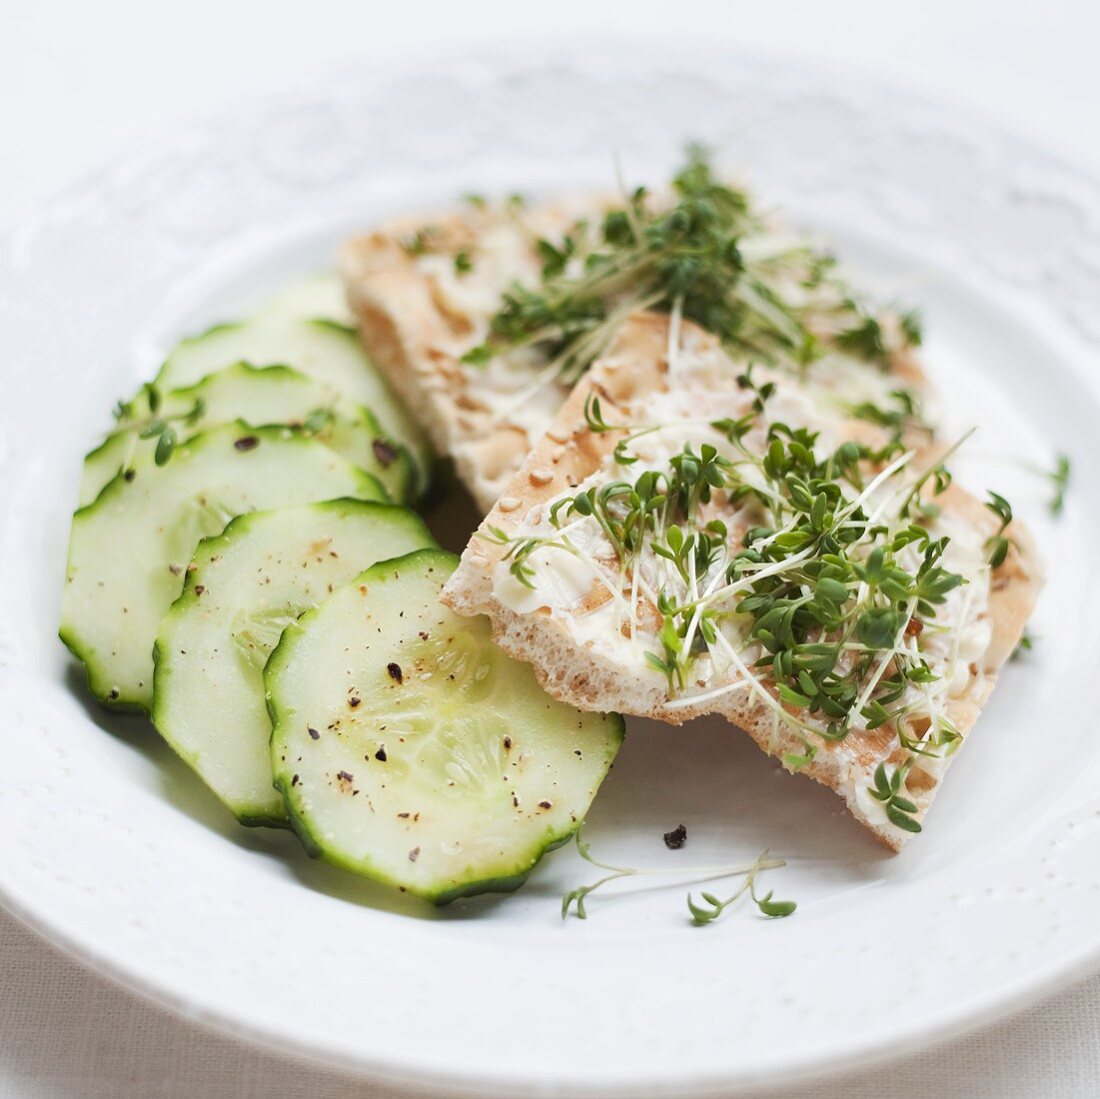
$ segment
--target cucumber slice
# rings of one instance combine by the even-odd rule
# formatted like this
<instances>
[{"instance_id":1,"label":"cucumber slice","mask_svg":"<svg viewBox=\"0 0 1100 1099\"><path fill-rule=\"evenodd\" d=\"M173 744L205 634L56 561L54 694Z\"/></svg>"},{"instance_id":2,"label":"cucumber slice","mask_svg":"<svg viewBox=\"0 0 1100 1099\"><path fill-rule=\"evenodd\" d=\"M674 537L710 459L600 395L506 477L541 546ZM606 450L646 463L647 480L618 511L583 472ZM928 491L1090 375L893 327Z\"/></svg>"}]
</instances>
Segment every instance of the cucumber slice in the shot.
<instances>
[{"instance_id":1,"label":"cucumber slice","mask_svg":"<svg viewBox=\"0 0 1100 1099\"><path fill-rule=\"evenodd\" d=\"M304 277L284 288L268 300L261 313L266 315L307 320L327 320L352 327L355 323L355 317L348 304L343 282L334 271L325 271Z\"/></svg>"},{"instance_id":2,"label":"cucumber slice","mask_svg":"<svg viewBox=\"0 0 1100 1099\"><path fill-rule=\"evenodd\" d=\"M243 360L255 366L287 364L337 390L354 401L370 408L385 431L409 449L417 468L418 492L427 487L431 455L423 432L367 358L354 329L329 320L304 320L265 315L240 324L220 325L199 336L182 341L163 364L155 382L163 391L195 384L208 374Z\"/></svg>"},{"instance_id":3,"label":"cucumber slice","mask_svg":"<svg viewBox=\"0 0 1100 1099\"><path fill-rule=\"evenodd\" d=\"M415 475L406 449L385 436L370 411L349 401L337 391L285 365L257 368L245 363L238 363L203 378L198 384L157 394L156 413L150 409L151 394L148 386L124 406L119 429L86 457L80 495L81 506L93 501L105 484L144 455L155 452L157 437L142 439L139 434L156 420L165 423L180 437L188 437L219 424L239 420L255 426L284 425L299 427L378 479L393 500L404 501Z\"/></svg>"},{"instance_id":4,"label":"cucumber slice","mask_svg":"<svg viewBox=\"0 0 1100 1099\"><path fill-rule=\"evenodd\" d=\"M152 647L161 618L182 589L184 572L200 539L223 529L230 518L254 509L347 496L379 500L385 495L377 481L318 442L284 428L252 428L236 422L219 427L178 446L165 466L157 466L149 459L111 481L92 504L74 514L62 608L61 639L86 666L90 691L101 701L123 708L147 710L152 698Z\"/></svg>"},{"instance_id":5,"label":"cucumber slice","mask_svg":"<svg viewBox=\"0 0 1100 1099\"><path fill-rule=\"evenodd\" d=\"M373 567L287 627L263 675L274 728L271 744L273 773L297 832L310 852L343 867L442 904L466 894L517 889L544 852L564 842L577 828L621 743L623 726L619 716L582 713L551 698L540 689L529 666L511 659L492 643L487 619L458 617L438 602L442 587L458 559L440 550L424 550Z\"/></svg>"},{"instance_id":6,"label":"cucumber slice","mask_svg":"<svg viewBox=\"0 0 1100 1099\"><path fill-rule=\"evenodd\" d=\"M406 508L344 499L258 512L236 518L220 534L200 541L188 572L184 590L161 622L155 647L153 722L162 735L243 824L286 822L283 800L273 787L269 747L271 724L265 703L262 669L286 625L374 562L435 544L421 520Z\"/></svg>"}]
</instances>

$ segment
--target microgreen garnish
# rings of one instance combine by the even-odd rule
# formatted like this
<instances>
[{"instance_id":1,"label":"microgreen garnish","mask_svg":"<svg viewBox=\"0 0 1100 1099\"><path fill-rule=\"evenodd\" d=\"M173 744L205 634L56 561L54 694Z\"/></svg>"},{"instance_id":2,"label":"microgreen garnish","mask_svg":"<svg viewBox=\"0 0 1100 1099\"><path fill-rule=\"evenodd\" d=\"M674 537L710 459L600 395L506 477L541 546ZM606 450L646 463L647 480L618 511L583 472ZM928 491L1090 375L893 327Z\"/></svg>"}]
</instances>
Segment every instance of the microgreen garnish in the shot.
<instances>
[{"instance_id":1,"label":"microgreen garnish","mask_svg":"<svg viewBox=\"0 0 1100 1099\"><path fill-rule=\"evenodd\" d=\"M887 351L884 332L880 321L874 316L860 317L853 326L840 331L836 338L837 347L855 356L874 363L887 363Z\"/></svg>"},{"instance_id":2,"label":"microgreen garnish","mask_svg":"<svg viewBox=\"0 0 1100 1099\"><path fill-rule=\"evenodd\" d=\"M189 409L170 415L156 416L162 405L161 394L156 387L147 384L143 390L150 415L147 419L125 425L132 430L136 430L136 438L142 440L156 439L154 461L157 466L164 466L171 458L179 441L174 423L193 428L205 414L206 408L203 398L196 399ZM134 401L125 404L125 418L133 417L134 413ZM129 465L129 459L124 465Z\"/></svg>"},{"instance_id":3,"label":"microgreen garnish","mask_svg":"<svg viewBox=\"0 0 1100 1099\"><path fill-rule=\"evenodd\" d=\"M758 898L755 889L755 879L767 856L766 850L755 865L749 871L743 884L723 901L712 893L704 891L700 893L703 904L696 903L690 892L687 897L687 906L693 922L698 926L709 924L720 918L723 913L747 892L762 915L771 918L782 918L793 914L797 907L796 901L773 900L773 890Z\"/></svg>"},{"instance_id":4,"label":"microgreen garnish","mask_svg":"<svg viewBox=\"0 0 1100 1099\"><path fill-rule=\"evenodd\" d=\"M493 350L487 345L483 344L479 344L469 350L461 356L461 361L466 364L478 367L482 367L488 364L493 357Z\"/></svg>"},{"instance_id":5,"label":"microgreen garnish","mask_svg":"<svg viewBox=\"0 0 1100 1099\"><path fill-rule=\"evenodd\" d=\"M816 452L817 434L773 422L768 428L763 456L748 448L744 438L752 422L723 420L711 425L733 443L735 458L720 454L715 446L684 447L660 469L646 469L631 481L610 481L558 499L550 509L550 521L563 534L515 540L498 530L514 575L531 587L532 555L548 548L576 552L563 527L572 520L594 518L619 558L622 576L631 579L645 560L663 581L655 600L661 623L656 635L660 650L645 653L646 662L666 676L672 693L682 690L691 664L702 653L723 664L733 656L728 632L755 649L754 670L770 672L774 693L766 702L801 732L807 721L788 712L791 707L818 721L820 736L843 739L857 717L869 729L904 716L905 688L929 681L926 661L901 644L910 623L930 620L963 578L940 565L946 539L933 539L922 524L899 519L887 526L866 507L862 465L893 461L893 476L899 477L909 458L890 446L880 452L851 442L822 457ZM740 545L731 545L726 523L703 515L715 492L721 491L729 505L752 509L762 520L746 528ZM586 418L595 431L610 431L595 397L586 405ZM634 439L647 432L635 432L618 444L616 462ZM934 485L946 485L946 473L932 474Z\"/></svg>"},{"instance_id":6,"label":"microgreen garnish","mask_svg":"<svg viewBox=\"0 0 1100 1099\"><path fill-rule=\"evenodd\" d=\"M1049 509L1052 515L1059 516L1063 513L1066 495L1071 475L1071 461L1067 454L1058 454L1054 469L1047 474L1053 484L1055 491L1049 503Z\"/></svg>"},{"instance_id":7,"label":"microgreen garnish","mask_svg":"<svg viewBox=\"0 0 1100 1099\"><path fill-rule=\"evenodd\" d=\"M951 753L962 736L946 716L946 682L931 664L922 640L958 626L969 597L957 601L946 623L939 620L952 592L967 580L942 563L949 538L932 533L935 499L952 481L943 460L921 471L897 438L877 447L849 441L827 450L816 432L768 419L775 383L747 372L737 380L749 410L741 417L693 422L691 436L710 429L714 442L683 443L673 452L645 450L642 442L663 430L684 433L684 424L637 426L609 423L595 391L585 403L585 421L592 434L621 434L599 477L552 501L547 509L549 532L513 536L496 527L484 535L507 547L504 558L517 581L534 589L540 563L561 552L587 562L608 592L618 620L607 628L643 643L638 656L668 681L668 708L707 708L717 698L737 691L766 710L801 746L782 755L792 770L810 765L823 742L843 740L854 730L892 729L908 759ZM875 787L885 815L895 826L912 832L918 826L905 785L911 763L901 763ZM616 567L591 556L593 533L608 544ZM1006 500L994 495L989 506L1002 518L1000 538L1012 515Z\"/></svg>"},{"instance_id":8,"label":"microgreen garnish","mask_svg":"<svg viewBox=\"0 0 1100 1099\"><path fill-rule=\"evenodd\" d=\"M748 891L762 915L773 917L787 916L795 911L796 903L788 901L773 901L771 892L758 898L755 891L756 878L764 871L784 867L785 860L774 858L765 850L748 866L638 868L617 866L600 861L591 855L589 843L582 838L583 823L575 835L577 849L582 858L593 865L610 872L594 882L566 893L562 899L561 914L564 920L572 913L581 919L587 919L586 899L590 894L612 882L636 876L658 876L691 877L701 880L718 879L743 875L746 881L726 902L719 901L709 893L702 894L706 903L713 907L710 912L695 905L689 892L687 902L694 924L699 925L711 922L736 900Z\"/></svg>"},{"instance_id":9,"label":"microgreen garnish","mask_svg":"<svg viewBox=\"0 0 1100 1099\"><path fill-rule=\"evenodd\" d=\"M828 354L846 354L888 369L896 352L920 342L920 320L915 313L900 313L891 323L856 299L837 277L832 257L808 247L779 244L744 192L718 181L703 149L693 146L683 169L673 178L671 202L655 201L645 188L637 188L597 221L580 220L560 239L535 242L542 270L535 286L514 285L503 294L501 307L491 321L489 338L472 363L522 347L538 349L548 362L538 384L560 377L572 383L604 349L621 320L634 309L662 310L695 322L717 335L733 354L801 375Z\"/></svg>"},{"instance_id":10,"label":"microgreen garnish","mask_svg":"<svg viewBox=\"0 0 1100 1099\"><path fill-rule=\"evenodd\" d=\"M916 347L921 345L923 341L923 325L920 313L916 310L898 312L898 323L907 343L911 347Z\"/></svg>"},{"instance_id":11,"label":"microgreen garnish","mask_svg":"<svg viewBox=\"0 0 1100 1099\"><path fill-rule=\"evenodd\" d=\"M780 248L743 193L717 181L703 152L693 150L664 204L638 188L596 223L579 222L559 239L536 242L541 278L507 290L485 341L466 354L474 366L524 347L547 362L523 397L550 381L576 382L631 310L648 309L669 313L667 372L683 369L680 322L691 320L717 335L741 371L734 381L746 400L723 419L641 425L608 421L597 389L589 393L583 416L590 434L614 436L604 468L550 502L537 522L513 535L497 527L481 535L505 546L504 560L518 584L534 589L554 554L572 555L607 593L584 613L614 616L606 629L638 648L637 659L668 682L665 708L705 713L722 697L771 717L776 754L792 769L810 766L825 743L883 727L894 737L889 769L880 766L871 791L891 825L917 832L919 808L906 783L921 757L946 757L962 738L946 712L957 653L944 653L943 636L964 626L973 595L952 593L969 581L945 561L949 539L936 524L952 477L946 463L969 432L927 466L916 457L927 434L917 391L872 377L866 391L888 395L855 400L839 411L881 429L876 442L823 443L821 433L782 422L769 412L778 385L796 384L846 358L888 374L901 354L922 342L920 315L896 309L878 311L853 296L839 280L831 257L808 248ZM1005 498L991 493L988 505L1001 522L984 549L994 568L1007 558L1012 510ZM712 920L730 903L708 895L695 908ZM676 431L673 449L643 438ZM782 915L785 903L755 895L752 899ZM1068 462L1051 477L1060 490L1068 478ZM585 888L566 900L583 907Z\"/></svg>"},{"instance_id":12,"label":"microgreen garnish","mask_svg":"<svg viewBox=\"0 0 1100 1099\"><path fill-rule=\"evenodd\" d=\"M145 382L137 396L129 400L117 400L114 410L114 417L117 421L132 420L137 416L137 404L144 397L145 407L151 416L156 414L160 409L162 398L159 388L153 382Z\"/></svg>"},{"instance_id":13,"label":"microgreen garnish","mask_svg":"<svg viewBox=\"0 0 1100 1099\"><path fill-rule=\"evenodd\" d=\"M996 568L1003 564L1007 556L1011 543L1004 533L1013 518L1012 506L1004 497L990 490L988 493L989 499L984 505L1000 520L998 530L985 543L990 567Z\"/></svg>"},{"instance_id":14,"label":"microgreen garnish","mask_svg":"<svg viewBox=\"0 0 1100 1099\"><path fill-rule=\"evenodd\" d=\"M911 761L907 761L888 773L884 763L880 763L874 772L873 785L869 791L873 797L883 803L886 814L891 823L905 831L916 833L921 832L921 825L915 818L918 808L913 802L903 796L904 783Z\"/></svg>"},{"instance_id":15,"label":"microgreen garnish","mask_svg":"<svg viewBox=\"0 0 1100 1099\"><path fill-rule=\"evenodd\" d=\"M1053 467L1049 468L1030 462L1022 461L1015 463L1028 472L1048 482L1053 489L1047 503L1048 510L1053 517L1061 517L1064 511L1067 493L1072 476L1072 463L1070 457L1064 453L1055 454Z\"/></svg>"},{"instance_id":16,"label":"microgreen garnish","mask_svg":"<svg viewBox=\"0 0 1100 1099\"><path fill-rule=\"evenodd\" d=\"M629 427L617 426L607 424L603 416L599 397L592 391L586 399L584 407L584 417L589 430L596 434L618 431L629 431Z\"/></svg>"},{"instance_id":17,"label":"microgreen garnish","mask_svg":"<svg viewBox=\"0 0 1100 1099\"><path fill-rule=\"evenodd\" d=\"M1016 647L1011 655L1010 659L1015 660L1021 659L1024 654L1032 651L1035 644L1035 638L1026 627Z\"/></svg>"},{"instance_id":18,"label":"microgreen garnish","mask_svg":"<svg viewBox=\"0 0 1100 1099\"><path fill-rule=\"evenodd\" d=\"M854 418L866 421L888 429L900 440L907 429L918 428L930 435L932 430L921 421L917 399L912 391L904 389L894 389L889 395L892 405L878 405L868 401L857 403L847 407L848 414Z\"/></svg>"},{"instance_id":19,"label":"microgreen garnish","mask_svg":"<svg viewBox=\"0 0 1100 1099\"><path fill-rule=\"evenodd\" d=\"M154 459L157 466L164 466L170 458L176 446L177 438L175 430L170 426L165 425L158 436L154 454Z\"/></svg>"},{"instance_id":20,"label":"microgreen garnish","mask_svg":"<svg viewBox=\"0 0 1100 1099\"><path fill-rule=\"evenodd\" d=\"M402 243L403 250L411 257L425 255L433 250L432 231L429 227L418 228L410 238Z\"/></svg>"},{"instance_id":21,"label":"microgreen garnish","mask_svg":"<svg viewBox=\"0 0 1100 1099\"><path fill-rule=\"evenodd\" d=\"M302 429L306 434L315 435L327 429L334 423L335 415L330 408L320 407L311 411L302 422Z\"/></svg>"}]
</instances>

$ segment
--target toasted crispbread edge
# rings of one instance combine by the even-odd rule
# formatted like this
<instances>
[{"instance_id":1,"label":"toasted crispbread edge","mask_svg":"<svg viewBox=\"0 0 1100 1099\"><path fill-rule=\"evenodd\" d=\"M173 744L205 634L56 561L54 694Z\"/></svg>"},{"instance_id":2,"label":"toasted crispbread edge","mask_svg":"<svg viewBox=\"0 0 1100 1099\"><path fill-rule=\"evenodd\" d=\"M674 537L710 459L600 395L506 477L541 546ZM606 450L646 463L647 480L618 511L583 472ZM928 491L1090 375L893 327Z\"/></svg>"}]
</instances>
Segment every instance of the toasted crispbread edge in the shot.
<instances>
[{"instance_id":1,"label":"toasted crispbread edge","mask_svg":"<svg viewBox=\"0 0 1100 1099\"><path fill-rule=\"evenodd\" d=\"M570 396L553 425L517 473L472 540L442 597L458 614L487 614L497 643L512 656L531 664L540 683L552 696L585 710L616 711L678 724L704 713L720 713L747 732L762 750L776 758L803 753L803 744L781 723L775 725L766 703L745 701L745 691L728 695L714 704L668 709L665 681L646 669L625 667L590 647L581 648L548 611L519 615L495 598L491 575L508 550L489 534L493 527L510 534L533 507L550 500L589 477L615 445L614 436L591 433L583 413L590 395L600 396L606 421L614 424L616 403L629 395L657 384L666 370L668 318L653 314L635 314L626 322L613 346ZM995 685L1001 667L1019 642L1042 583L1034 542L1018 521L1008 531L1014 543L1004 564L992 574L989 609L992 636L984 662L965 696L948 702L947 716L965 739ZM858 802L856 779L892 757L893 730L853 733L840 745L823 743L814 760L798 770L840 794L853 815L893 851L899 851L909 835L870 819ZM942 506L956 508L992 533L993 519L980 502L953 484L940 499ZM916 797L922 820L943 778ZM715 343L712 337L685 325L685 336Z\"/></svg>"}]
</instances>

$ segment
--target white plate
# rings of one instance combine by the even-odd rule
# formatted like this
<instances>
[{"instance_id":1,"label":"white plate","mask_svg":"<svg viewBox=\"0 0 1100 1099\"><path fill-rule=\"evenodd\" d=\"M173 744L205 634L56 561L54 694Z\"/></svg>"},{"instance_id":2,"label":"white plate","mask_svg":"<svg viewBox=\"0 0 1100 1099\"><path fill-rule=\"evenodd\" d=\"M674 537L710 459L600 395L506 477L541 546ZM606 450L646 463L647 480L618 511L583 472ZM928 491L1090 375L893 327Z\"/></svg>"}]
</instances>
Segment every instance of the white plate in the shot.
<instances>
[{"instance_id":1,"label":"white plate","mask_svg":"<svg viewBox=\"0 0 1100 1099\"><path fill-rule=\"evenodd\" d=\"M1041 153L904 98L820 75L717 57L676 65L655 56L591 54L569 61L471 60L448 73L372 85L355 80L226 117L171 139L63 195L6 242L0 262L4 433L0 458L0 696L5 717L0 795L0 886L11 909L89 962L177 1008L258 1039L373 1074L487 1092L690 1094L788 1077L922 1044L1008 1010L1082 973L1100 957L1100 742L1095 725L1100 595L1096 578L1100 452L1100 188ZM55 634L66 534L82 453L108 424L108 412L180 334L242 311L291 275L325 264L342 233L415 201L444 201L464 190L606 183L616 150L630 179L662 179L686 136L708 140L801 223L824 233L864 276L926 308L929 365L963 422L981 424L968 475L1009 494L1038 535L1050 568L1031 657L1012 666L949 778L926 830L902 857L888 858L821 788L781 773L736 732L707 722L678 731L637 725L590 818L597 855L657 866L739 859L767 846L793 860L768 883L801 903L795 918L771 923L740 911L703 930L687 925L683 886L592 899L588 922L559 920L559 895L595 875L569 850L548 859L520 894L430 912L301 857L291 837L237 828L141 722L116 720L89 704ZM1076 481L1062 522L1045 516L1046 486L1016 460L1049 466L1056 449L1073 455ZM684 852L665 851L660 833L683 821L690 835Z\"/></svg>"}]
</instances>

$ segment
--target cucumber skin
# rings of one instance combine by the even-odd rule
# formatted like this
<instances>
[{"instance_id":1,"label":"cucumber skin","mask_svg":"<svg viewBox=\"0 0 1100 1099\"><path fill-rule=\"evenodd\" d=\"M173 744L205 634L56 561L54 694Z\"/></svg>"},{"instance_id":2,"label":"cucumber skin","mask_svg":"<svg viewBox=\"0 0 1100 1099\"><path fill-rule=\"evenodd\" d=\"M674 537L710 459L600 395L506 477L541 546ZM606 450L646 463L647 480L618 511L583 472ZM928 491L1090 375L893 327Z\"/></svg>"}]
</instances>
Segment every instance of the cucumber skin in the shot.
<instances>
[{"instance_id":1,"label":"cucumber skin","mask_svg":"<svg viewBox=\"0 0 1100 1099\"><path fill-rule=\"evenodd\" d=\"M487 893L507 894L517 891L527 880L534 869L545 855L565 845L576 833L583 822L579 821L572 827L567 832L548 842L534 858L528 868L509 876L485 879L433 895L427 900L437 907L444 907L457 900Z\"/></svg>"},{"instance_id":2,"label":"cucumber skin","mask_svg":"<svg viewBox=\"0 0 1100 1099\"><path fill-rule=\"evenodd\" d=\"M218 334L241 329L248 321L223 321L213 323L203 330L194 334L182 337L176 347L192 346L203 341L207 338ZM155 386L165 367L174 353L173 350L161 364L153 383Z\"/></svg>"},{"instance_id":3,"label":"cucumber skin","mask_svg":"<svg viewBox=\"0 0 1100 1099\"><path fill-rule=\"evenodd\" d=\"M428 542L434 541L421 517L409 508L386 501L368 501L353 497L340 497L318 502L313 507L324 508L347 507L382 513L400 514L402 518L421 531ZM208 550L229 545L235 536L248 529L254 519L270 508L233 517L221 532L201 540L195 552L204 547ZM148 713L153 725L159 730L157 681L164 673L164 657L159 635L153 647L153 703ZM286 817L274 817L261 813L254 814L233 812L235 819L245 827L271 827L287 829L292 827L292 821ZM202 580L201 570L187 570L183 590L166 613L171 614L186 601L193 604L199 598L194 589ZM182 756L174 743L161 733L161 738L176 752ZM285 793L277 783L273 783L283 797L286 802ZM272 705L265 695L265 701L270 715ZM196 776L201 782L203 777L196 772ZM185 757L184 762L191 766Z\"/></svg>"},{"instance_id":4,"label":"cucumber skin","mask_svg":"<svg viewBox=\"0 0 1100 1099\"><path fill-rule=\"evenodd\" d=\"M511 874L469 882L457 887L436 892L415 891L395 884L379 874L374 880L417 896L437 907L443 907L459 899L486 893L510 893L520 889L544 855L562 846L572 838L583 823L580 819L565 830L554 835L532 856L528 865ZM290 825L309 856L363 877L362 867L329 850L313 836L308 823L296 810L290 787L284 776L276 772L273 784L283 797ZM394 571L404 565L412 565L421 560L434 560L449 574L458 566L459 557L445 550L423 549L373 565L350 582L356 584L372 581L376 570ZM286 628L265 667L265 681L268 671L287 659L295 636L304 630L300 622L314 612L309 611ZM273 728L273 739L281 719L281 714L271 692L267 689L265 697ZM613 720L616 726L618 747L622 744L625 734L625 722L620 714L605 714L605 718Z\"/></svg>"},{"instance_id":5,"label":"cucumber skin","mask_svg":"<svg viewBox=\"0 0 1100 1099\"><path fill-rule=\"evenodd\" d=\"M83 684L88 695L105 710L111 713L148 715L148 709L140 703L121 698L112 700L109 693L105 695L101 694L94 685L91 660L75 637L63 625L58 628L58 637L67 650L76 660L82 673ZM83 512L95 506L96 500L73 512L73 524ZM101 491L100 496L116 480L122 477L122 471Z\"/></svg>"},{"instance_id":6,"label":"cucumber skin","mask_svg":"<svg viewBox=\"0 0 1100 1099\"><path fill-rule=\"evenodd\" d=\"M88 696L102 708L108 712L122 714L132 714L148 716L148 709L139 703L120 698L116 700L98 693L93 684L91 668L88 659L75 639L68 632L64 626L58 629L58 637L67 650L76 660L82 673L83 684Z\"/></svg>"},{"instance_id":7,"label":"cucumber skin","mask_svg":"<svg viewBox=\"0 0 1100 1099\"><path fill-rule=\"evenodd\" d=\"M286 819L262 815L242 814L233 817L242 826L250 828L274 828L286 830L291 828L290 822Z\"/></svg>"},{"instance_id":8,"label":"cucumber skin","mask_svg":"<svg viewBox=\"0 0 1100 1099\"><path fill-rule=\"evenodd\" d=\"M444 907L459 899L490 893L506 894L514 892L521 887L544 856L568 843L584 822L578 821L564 832L552 837L531 860L530 865L511 875L481 879L450 889L432 893L414 892L406 887L396 886L400 891L415 895L437 907ZM273 785L284 797L289 824L309 856L359 876L363 876L361 867L326 850L312 835L307 824L295 810L285 781L277 776ZM620 745L624 734L625 724L621 715L607 713L606 717L615 719L618 726ZM376 880L393 888L394 884L379 876ZM280 826L287 827L285 820Z\"/></svg>"},{"instance_id":9,"label":"cucumber skin","mask_svg":"<svg viewBox=\"0 0 1100 1099\"><path fill-rule=\"evenodd\" d=\"M89 695L108 711L149 715L149 707L139 702L121 698L113 699L95 688L91 663L76 638L62 625L58 631L58 637L68 650L79 662L84 671L85 684ZM95 500L74 512L70 529L70 545L66 560L66 577L68 572L73 529L81 516L95 508L111 493L125 490L129 483L121 470L101 491ZM268 433L284 438L292 438L313 446L313 440L307 436L293 433L278 425L255 428L240 419L211 430L235 426L245 433L264 435ZM389 498L383 485L371 474L357 467L352 467L357 471L362 487L372 495L362 498L366 501L385 503ZM193 446L202 439L201 435L185 442L183 446ZM215 329L234 327L231 325L217 325Z\"/></svg>"},{"instance_id":10,"label":"cucumber skin","mask_svg":"<svg viewBox=\"0 0 1100 1099\"><path fill-rule=\"evenodd\" d=\"M290 365L279 363L258 367L242 360L206 375L192 384L163 392L162 401L171 408L173 401L189 405L203 395L203 386L218 376L234 372L258 378L287 379L321 385L315 379ZM419 475L415 461L406 446L389 435L369 408L340 393L348 409L353 409L362 416L367 427L396 450L399 464L399 475L393 488L388 484L383 484L388 499L396 503L410 502L416 494L415 488ZM147 391L143 386L127 404L133 410L131 415L120 418L115 429L97 446L84 456L85 468L107 449L115 445L118 438L134 431L137 423L144 417L152 418ZM300 425L265 420L254 422L242 414L237 418L251 427L284 427L303 435L311 435ZM241 328L243 324L221 324L200 335L184 340L182 344L199 343L207 336ZM186 431L183 442L212 429L224 421L212 421ZM329 324L338 331L345 331L337 322L318 321L309 323ZM99 492L122 470L120 465L102 485ZM377 472L364 467L364 471L382 483L382 479ZM153 440L148 440L143 450L153 453ZM95 502L92 496L82 506Z\"/></svg>"},{"instance_id":11,"label":"cucumber skin","mask_svg":"<svg viewBox=\"0 0 1100 1099\"><path fill-rule=\"evenodd\" d=\"M358 339L358 331L355 325L351 324L346 324L334 319L333 318L310 318L305 322L320 328L328 329L344 336L354 339Z\"/></svg>"},{"instance_id":12,"label":"cucumber skin","mask_svg":"<svg viewBox=\"0 0 1100 1099\"><path fill-rule=\"evenodd\" d=\"M376 369L359 342L357 327L330 318L322 317L298 320L300 324L333 334L353 342L365 361L365 367L377 375L384 389L389 392L399 418L403 419L413 434L407 437L404 431L395 433L392 424L385 422L374 409L370 410L386 435L401 442L411 461L413 475L406 493L406 501L411 503L424 495L430 487L434 455L425 431L415 416L393 392L387 380ZM153 381L153 385L171 389L182 388L177 385L165 385L165 376L171 374L173 358L178 350L195 346L208 338L247 328L251 324L264 319L262 315L239 321L216 323L200 333L180 339L178 346L162 363ZM257 368L267 364L257 361L251 364ZM369 406L369 402L356 401L361 404ZM190 384L194 384L200 379L196 378Z\"/></svg>"}]
</instances>

